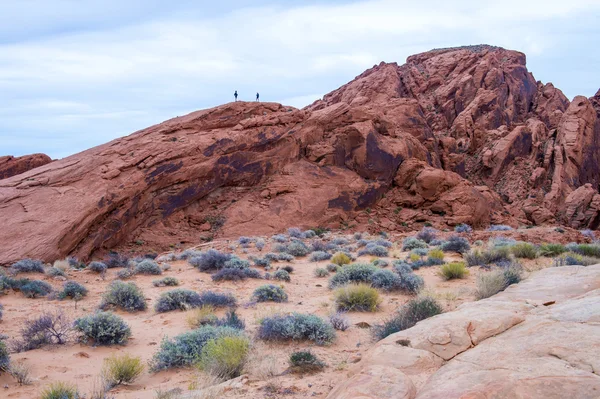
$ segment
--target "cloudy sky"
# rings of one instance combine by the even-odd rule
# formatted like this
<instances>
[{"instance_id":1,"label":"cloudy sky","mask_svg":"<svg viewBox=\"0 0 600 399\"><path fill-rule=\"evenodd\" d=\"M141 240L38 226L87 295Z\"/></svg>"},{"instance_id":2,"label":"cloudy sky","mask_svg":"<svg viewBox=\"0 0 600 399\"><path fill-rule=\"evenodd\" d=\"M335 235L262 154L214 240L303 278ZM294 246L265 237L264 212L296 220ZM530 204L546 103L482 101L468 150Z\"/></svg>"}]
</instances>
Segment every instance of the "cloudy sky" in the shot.
<instances>
[{"instance_id":1,"label":"cloudy sky","mask_svg":"<svg viewBox=\"0 0 600 399\"><path fill-rule=\"evenodd\" d=\"M61 158L172 117L230 101L236 88L242 100L251 100L258 90L263 101L275 101L299 107L307 105L381 61L404 63L407 56L434 48L485 43L523 51L528 56L528 67L539 81L551 81L570 98L579 94L591 97L600 87L600 22L600 0L569 0L437 1L371 0L354 1L274 0L165 1L161 0L0 0L0 155L44 152L55 158Z\"/></svg>"}]
</instances>

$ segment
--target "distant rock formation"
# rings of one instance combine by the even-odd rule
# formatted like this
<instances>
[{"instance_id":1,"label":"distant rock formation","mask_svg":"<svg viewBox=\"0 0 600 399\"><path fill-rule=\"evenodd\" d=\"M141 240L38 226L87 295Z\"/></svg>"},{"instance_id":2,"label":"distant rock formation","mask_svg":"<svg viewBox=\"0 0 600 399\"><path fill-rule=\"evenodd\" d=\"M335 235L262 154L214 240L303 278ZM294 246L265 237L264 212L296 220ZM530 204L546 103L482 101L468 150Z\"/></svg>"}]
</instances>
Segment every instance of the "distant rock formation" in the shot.
<instances>
[{"instance_id":1,"label":"distant rock formation","mask_svg":"<svg viewBox=\"0 0 600 399\"><path fill-rule=\"evenodd\" d=\"M450 227L460 222L482 227L491 223L518 224L564 224L579 228L598 228L600 174L600 124L597 94L592 100L577 96L571 104L557 88L536 81L526 68L524 53L484 45L435 50L409 57L405 65L382 63L302 110L273 103L233 103L179 117L0 182L0 214L5 222L0 234L0 265L27 256L51 260L71 254L86 258L95 252L141 240L158 249L181 242L197 242L200 237L269 234L288 227L349 226L402 231L425 221L439 227ZM582 187L586 193L573 194Z\"/></svg>"},{"instance_id":2,"label":"distant rock formation","mask_svg":"<svg viewBox=\"0 0 600 399\"><path fill-rule=\"evenodd\" d=\"M51 158L46 154L36 154L26 155L21 157L7 156L0 156L0 180L14 176L28 171L35 168L52 162Z\"/></svg>"}]
</instances>

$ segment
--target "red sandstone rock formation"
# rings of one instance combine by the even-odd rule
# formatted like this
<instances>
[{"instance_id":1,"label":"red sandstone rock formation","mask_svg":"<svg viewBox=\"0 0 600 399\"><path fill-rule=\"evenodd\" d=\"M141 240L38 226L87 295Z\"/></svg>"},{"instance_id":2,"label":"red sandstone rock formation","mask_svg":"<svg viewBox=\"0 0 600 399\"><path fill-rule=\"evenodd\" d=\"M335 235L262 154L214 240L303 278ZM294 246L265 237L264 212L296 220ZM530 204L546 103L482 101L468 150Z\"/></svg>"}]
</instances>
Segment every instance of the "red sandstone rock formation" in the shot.
<instances>
[{"instance_id":1,"label":"red sandstone rock formation","mask_svg":"<svg viewBox=\"0 0 600 399\"><path fill-rule=\"evenodd\" d=\"M52 260L70 254L86 257L98 251L140 239L158 248L184 241L197 242L201 235L216 234L223 236L269 234L292 225L337 227L356 223L389 230L402 229L404 225L427 221L441 227L465 222L479 227L490 223L535 224L563 222L576 227L597 227L593 190L600 186L598 96L589 100L579 96L571 103L553 85L538 83L526 69L524 54L490 46L474 46L437 50L409 57L405 65L381 63L303 110L270 103L233 103L179 117L0 182L0 214L5 222L0 234L0 265L27 256ZM575 195L579 187L585 187L586 195Z\"/></svg>"},{"instance_id":2,"label":"red sandstone rock formation","mask_svg":"<svg viewBox=\"0 0 600 399\"><path fill-rule=\"evenodd\" d=\"M51 162L51 158L44 154L33 154L20 157L8 156L0 156L0 180L14 176Z\"/></svg>"}]
</instances>

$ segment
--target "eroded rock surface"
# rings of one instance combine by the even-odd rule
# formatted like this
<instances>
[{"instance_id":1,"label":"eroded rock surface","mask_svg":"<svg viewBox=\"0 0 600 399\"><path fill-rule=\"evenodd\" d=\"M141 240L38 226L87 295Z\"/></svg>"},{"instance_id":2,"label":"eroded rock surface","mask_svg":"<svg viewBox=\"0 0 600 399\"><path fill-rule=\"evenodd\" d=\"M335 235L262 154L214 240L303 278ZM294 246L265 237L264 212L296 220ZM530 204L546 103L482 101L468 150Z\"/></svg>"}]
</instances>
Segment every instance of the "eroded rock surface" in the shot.
<instances>
[{"instance_id":1,"label":"eroded rock surface","mask_svg":"<svg viewBox=\"0 0 600 399\"><path fill-rule=\"evenodd\" d=\"M19 157L9 156L0 156L0 180L7 178L26 172L30 170L49 163L52 161L50 157L44 154L40 154L39 153Z\"/></svg>"},{"instance_id":2,"label":"eroded rock surface","mask_svg":"<svg viewBox=\"0 0 600 399\"><path fill-rule=\"evenodd\" d=\"M0 182L0 212L5 226L0 232L0 264L6 264L27 256L52 261L70 254L85 258L97 252L140 240L159 250L177 244L220 236L267 234L295 225L303 227L354 225L375 230L401 231L425 220L444 229L462 222L481 227L493 222L515 225L564 223L575 228L597 228L600 223L598 191L600 184L600 131L598 95L590 99L577 96L571 104L554 85L537 82L525 67L525 54L487 45L436 50L409 57L405 65L381 63L303 110L272 103L233 103L179 117Z\"/></svg>"},{"instance_id":3,"label":"eroded rock surface","mask_svg":"<svg viewBox=\"0 0 600 399\"><path fill-rule=\"evenodd\" d=\"M413 328L393 334L378 343L350 370L348 379L342 382L329 394L328 399L380 399L401 397L409 399L497 398L562 398L571 397L590 399L600 397L600 362L597 357L600 352L600 265L585 267L573 266L544 269L535 273L526 280L488 299L462 305L453 312L445 313L420 322ZM393 375L396 383L386 382Z\"/></svg>"}]
</instances>

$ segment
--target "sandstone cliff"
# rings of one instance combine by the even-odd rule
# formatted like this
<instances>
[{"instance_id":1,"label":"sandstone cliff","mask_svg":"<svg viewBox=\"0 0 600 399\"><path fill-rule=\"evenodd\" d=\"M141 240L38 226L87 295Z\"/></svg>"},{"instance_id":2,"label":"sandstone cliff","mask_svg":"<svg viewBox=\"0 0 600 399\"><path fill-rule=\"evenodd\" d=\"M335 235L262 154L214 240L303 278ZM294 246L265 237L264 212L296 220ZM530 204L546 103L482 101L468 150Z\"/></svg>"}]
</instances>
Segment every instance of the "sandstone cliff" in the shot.
<instances>
[{"instance_id":1,"label":"sandstone cliff","mask_svg":"<svg viewBox=\"0 0 600 399\"><path fill-rule=\"evenodd\" d=\"M33 154L20 157L8 156L0 156L0 180L14 176L51 162L51 158L44 154Z\"/></svg>"}]
</instances>

